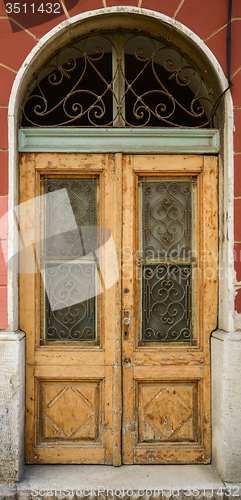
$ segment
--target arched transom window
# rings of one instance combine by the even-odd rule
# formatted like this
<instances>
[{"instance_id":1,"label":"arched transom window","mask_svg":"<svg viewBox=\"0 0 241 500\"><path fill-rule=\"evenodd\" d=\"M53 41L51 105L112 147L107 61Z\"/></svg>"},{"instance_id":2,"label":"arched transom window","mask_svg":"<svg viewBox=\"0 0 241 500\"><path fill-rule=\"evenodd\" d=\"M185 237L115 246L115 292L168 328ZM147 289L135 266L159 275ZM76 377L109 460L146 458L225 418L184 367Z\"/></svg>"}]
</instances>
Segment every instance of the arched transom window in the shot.
<instances>
[{"instance_id":1,"label":"arched transom window","mask_svg":"<svg viewBox=\"0 0 241 500\"><path fill-rule=\"evenodd\" d=\"M40 127L72 126L81 127L179 127L209 128L213 105L213 90L208 89L194 64L176 48L144 34L136 33L127 33L123 32L92 34L60 49L39 71L30 85L24 101L22 123L23 127L35 126Z\"/></svg>"}]
</instances>

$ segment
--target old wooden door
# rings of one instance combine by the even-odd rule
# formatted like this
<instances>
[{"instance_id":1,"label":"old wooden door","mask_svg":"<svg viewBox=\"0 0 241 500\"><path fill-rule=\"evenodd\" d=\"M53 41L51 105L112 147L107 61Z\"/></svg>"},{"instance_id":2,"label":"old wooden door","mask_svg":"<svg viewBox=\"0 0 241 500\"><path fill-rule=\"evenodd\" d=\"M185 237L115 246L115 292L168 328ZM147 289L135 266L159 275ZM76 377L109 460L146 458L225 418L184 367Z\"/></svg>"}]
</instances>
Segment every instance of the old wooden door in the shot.
<instances>
[{"instance_id":1,"label":"old wooden door","mask_svg":"<svg viewBox=\"0 0 241 500\"><path fill-rule=\"evenodd\" d=\"M27 336L26 405L26 446L28 463L103 463L116 465L138 463L207 463L210 459L210 372L209 337L216 324L217 300L217 163L215 157L191 156L176 156L52 154L22 154L20 165L20 245L20 326ZM83 232L85 227L105 227L110 233L93 249L94 232L90 238L88 252ZM34 255L35 272L29 272L25 262L30 247ZM77 294L84 285L85 291L79 304L71 291ZM69 218L69 210L73 212L77 227L75 231ZM84 252L78 256L76 238ZM35 198L35 206L25 203ZM111 249L105 245L113 241Z\"/></svg>"},{"instance_id":2,"label":"old wooden door","mask_svg":"<svg viewBox=\"0 0 241 500\"><path fill-rule=\"evenodd\" d=\"M130 316L129 329L124 330L123 352L123 463L206 463L210 461L210 361L209 342L210 334L216 325L217 305L217 163L216 157L186 156L146 156L136 155L123 158L123 245L127 245L123 259L123 308L125 316Z\"/></svg>"},{"instance_id":3,"label":"old wooden door","mask_svg":"<svg viewBox=\"0 0 241 500\"><path fill-rule=\"evenodd\" d=\"M26 356L26 455L27 463L120 463L121 404L120 395L121 374L120 339L121 309L121 281L114 269L120 267L121 235L120 209L121 197L121 165L113 155L80 155L29 154L21 156L20 167L20 240L22 259L20 266L20 327L26 334L27 343ZM107 227L114 240L116 250L106 246L106 237L88 231L95 226ZM30 248L36 258L36 272L28 272ZM109 260L112 267L108 273ZM105 241L95 242L103 237Z\"/></svg>"}]
</instances>

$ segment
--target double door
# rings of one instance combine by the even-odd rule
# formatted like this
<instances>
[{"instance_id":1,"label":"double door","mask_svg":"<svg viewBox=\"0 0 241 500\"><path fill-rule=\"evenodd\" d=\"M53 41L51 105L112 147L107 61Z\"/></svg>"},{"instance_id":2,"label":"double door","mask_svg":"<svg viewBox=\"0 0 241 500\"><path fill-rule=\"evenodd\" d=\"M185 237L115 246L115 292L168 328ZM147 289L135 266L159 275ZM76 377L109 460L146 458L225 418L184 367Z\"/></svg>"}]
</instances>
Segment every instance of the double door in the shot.
<instances>
[{"instance_id":1,"label":"double door","mask_svg":"<svg viewBox=\"0 0 241 500\"><path fill-rule=\"evenodd\" d=\"M217 300L217 160L213 156L74 154L33 153L20 155L20 279L20 327L26 334L26 463L144 464L179 463L208 463L210 459L210 368L209 337L216 324Z\"/></svg>"}]
</instances>

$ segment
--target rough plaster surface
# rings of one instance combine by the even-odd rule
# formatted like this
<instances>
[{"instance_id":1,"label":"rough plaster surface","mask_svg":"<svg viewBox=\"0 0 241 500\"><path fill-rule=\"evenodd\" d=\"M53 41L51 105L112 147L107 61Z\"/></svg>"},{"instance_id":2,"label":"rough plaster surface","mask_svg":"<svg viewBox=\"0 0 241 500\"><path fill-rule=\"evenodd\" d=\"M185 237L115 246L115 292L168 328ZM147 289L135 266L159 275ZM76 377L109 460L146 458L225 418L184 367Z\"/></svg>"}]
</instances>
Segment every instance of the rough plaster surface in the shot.
<instances>
[{"instance_id":1,"label":"rough plaster surface","mask_svg":"<svg viewBox=\"0 0 241 500\"><path fill-rule=\"evenodd\" d=\"M221 477L228 481L233 482L241 479L241 435L240 431L241 427L241 390L240 392L241 378L240 360L241 358L241 339L239 333L233 334L228 334L224 332L215 332L211 340L211 359L212 381L212 445L213 453L212 455L213 463Z\"/></svg>"},{"instance_id":2,"label":"rough plaster surface","mask_svg":"<svg viewBox=\"0 0 241 500\"><path fill-rule=\"evenodd\" d=\"M0 485L0 500L15 500L17 497L17 489L16 485L10 485L7 483L3 483L1 484Z\"/></svg>"},{"instance_id":3,"label":"rough plaster surface","mask_svg":"<svg viewBox=\"0 0 241 500\"><path fill-rule=\"evenodd\" d=\"M234 311L234 315L235 327L236 330L240 330L241 332L241 313L239 313L236 311Z\"/></svg>"},{"instance_id":4,"label":"rough plaster surface","mask_svg":"<svg viewBox=\"0 0 241 500\"><path fill-rule=\"evenodd\" d=\"M0 395L0 434L1 438L0 443L0 481L10 482L19 480L19 472L23 465L24 457L23 443L24 427L24 388L25 384L24 379L25 344L23 334L6 334L2 333L0 336L0 382L1 386Z\"/></svg>"}]
</instances>

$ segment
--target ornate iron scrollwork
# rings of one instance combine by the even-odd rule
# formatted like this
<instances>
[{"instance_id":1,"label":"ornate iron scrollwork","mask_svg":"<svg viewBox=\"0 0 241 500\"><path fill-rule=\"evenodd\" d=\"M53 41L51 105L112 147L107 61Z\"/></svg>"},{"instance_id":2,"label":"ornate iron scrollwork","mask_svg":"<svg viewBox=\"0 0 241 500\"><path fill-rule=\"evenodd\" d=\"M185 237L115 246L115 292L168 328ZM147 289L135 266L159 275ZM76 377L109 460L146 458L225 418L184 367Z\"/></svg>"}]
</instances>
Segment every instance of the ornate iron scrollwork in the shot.
<instances>
[{"instance_id":1,"label":"ornate iron scrollwork","mask_svg":"<svg viewBox=\"0 0 241 500\"><path fill-rule=\"evenodd\" d=\"M43 292L44 320L43 330L46 342L66 341L70 342L79 341L96 342L96 265L94 257L94 252L96 248L96 233L94 229L97 221L96 179L60 178L47 178L43 180L46 193L60 193L45 203L44 216L44 245L41 263L44 269L44 288ZM63 199L63 189L68 195Z\"/></svg>"},{"instance_id":2,"label":"ornate iron scrollwork","mask_svg":"<svg viewBox=\"0 0 241 500\"><path fill-rule=\"evenodd\" d=\"M167 181L147 182L143 182L143 245L144 253L147 258L157 258L166 260L168 258L176 259L190 256L191 244L191 187L189 181Z\"/></svg>"},{"instance_id":3,"label":"ornate iron scrollwork","mask_svg":"<svg viewBox=\"0 0 241 500\"><path fill-rule=\"evenodd\" d=\"M208 92L203 80L191 63L176 49L145 35L117 33L113 35L108 34L92 35L60 50L37 74L24 101L22 126L35 126L39 127L60 126L103 127L142 127L146 126L155 127L165 126L186 127L209 127L209 117L213 106L212 91Z\"/></svg>"},{"instance_id":4,"label":"ornate iron scrollwork","mask_svg":"<svg viewBox=\"0 0 241 500\"><path fill-rule=\"evenodd\" d=\"M191 266L182 264L153 264L149 265L145 265L142 270L143 274L143 327L142 340L146 342L189 342L192 337L192 333L190 325L191 313L191 290L190 286Z\"/></svg>"},{"instance_id":5,"label":"ornate iron scrollwork","mask_svg":"<svg viewBox=\"0 0 241 500\"><path fill-rule=\"evenodd\" d=\"M142 186L142 246L143 262L141 266L142 306L142 319L141 340L146 343L153 342L184 342L193 343L192 306L192 265L191 261L192 251L192 189L190 180L163 180L155 181L145 179L141 182Z\"/></svg>"}]
</instances>

